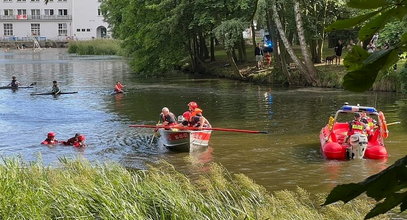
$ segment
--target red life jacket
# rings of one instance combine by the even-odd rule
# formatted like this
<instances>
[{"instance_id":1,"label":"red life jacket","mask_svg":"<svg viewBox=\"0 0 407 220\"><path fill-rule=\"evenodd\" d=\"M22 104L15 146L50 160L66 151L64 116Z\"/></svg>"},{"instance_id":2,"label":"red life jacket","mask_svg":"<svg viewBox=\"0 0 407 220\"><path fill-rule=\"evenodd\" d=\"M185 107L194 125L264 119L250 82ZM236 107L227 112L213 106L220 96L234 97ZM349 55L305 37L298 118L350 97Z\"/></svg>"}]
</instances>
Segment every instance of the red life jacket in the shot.
<instances>
[{"instance_id":1,"label":"red life jacket","mask_svg":"<svg viewBox=\"0 0 407 220\"><path fill-rule=\"evenodd\" d=\"M48 139L46 139L42 142L40 143L46 145L51 145L58 144L58 140L54 140L56 139L52 140L47 138Z\"/></svg>"}]
</instances>

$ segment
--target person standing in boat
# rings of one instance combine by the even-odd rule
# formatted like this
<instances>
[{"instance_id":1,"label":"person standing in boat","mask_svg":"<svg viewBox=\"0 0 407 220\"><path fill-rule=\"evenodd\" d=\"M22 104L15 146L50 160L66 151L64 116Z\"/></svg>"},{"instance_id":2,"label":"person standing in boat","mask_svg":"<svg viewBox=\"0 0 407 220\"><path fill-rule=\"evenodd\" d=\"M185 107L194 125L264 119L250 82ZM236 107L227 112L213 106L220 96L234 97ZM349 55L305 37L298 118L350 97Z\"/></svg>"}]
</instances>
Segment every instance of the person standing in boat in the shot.
<instances>
[{"instance_id":1,"label":"person standing in boat","mask_svg":"<svg viewBox=\"0 0 407 220\"><path fill-rule=\"evenodd\" d=\"M123 93L124 91L123 92L124 85L122 85L120 81L116 81L118 82L115 84L114 92L117 93Z\"/></svg>"},{"instance_id":2,"label":"person standing in boat","mask_svg":"<svg viewBox=\"0 0 407 220\"><path fill-rule=\"evenodd\" d=\"M55 138L55 134L54 132L50 132L47 134L47 138L42 142L41 143L41 144L48 145L54 145L59 143L57 139Z\"/></svg>"},{"instance_id":3,"label":"person standing in boat","mask_svg":"<svg viewBox=\"0 0 407 220\"><path fill-rule=\"evenodd\" d=\"M61 92L58 86L58 85L57 81L53 81L53 84L51 92L55 95L59 94Z\"/></svg>"},{"instance_id":4,"label":"person standing in boat","mask_svg":"<svg viewBox=\"0 0 407 220\"><path fill-rule=\"evenodd\" d=\"M166 107L165 106L162 110L162 113L160 115L160 120L163 126L168 126L175 125L176 123L176 118L174 114L170 112L168 108Z\"/></svg>"},{"instance_id":5,"label":"person standing in boat","mask_svg":"<svg viewBox=\"0 0 407 220\"><path fill-rule=\"evenodd\" d=\"M19 83L16 79L16 76L12 76L12 80L10 84L6 85L11 87L14 88L18 88L19 85L20 87L20 81Z\"/></svg>"},{"instance_id":6,"label":"person standing in boat","mask_svg":"<svg viewBox=\"0 0 407 220\"><path fill-rule=\"evenodd\" d=\"M354 121L353 119L350 123L349 121L349 130L347 134L346 142L349 140L350 136L351 136L356 133L362 134L366 134L366 130L367 128L366 124L361 121L361 115L359 112L355 112L357 113L354 113Z\"/></svg>"}]
</instances>

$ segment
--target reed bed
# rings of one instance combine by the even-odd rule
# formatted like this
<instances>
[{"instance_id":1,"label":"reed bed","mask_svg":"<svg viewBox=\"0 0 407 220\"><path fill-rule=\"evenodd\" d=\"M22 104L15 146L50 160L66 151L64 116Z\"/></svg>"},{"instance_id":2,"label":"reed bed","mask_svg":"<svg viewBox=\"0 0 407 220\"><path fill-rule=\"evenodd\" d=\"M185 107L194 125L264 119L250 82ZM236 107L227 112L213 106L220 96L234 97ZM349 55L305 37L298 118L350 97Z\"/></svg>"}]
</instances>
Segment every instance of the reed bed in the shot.
<instances>
[{"instance_id":1,"label":"reed bed","mask_svg":"<svg viewBox=\"0 0 407 220\"><path fill-rule=\"evenodd\" d=\"M103 163L92 165L87 161L82 159L69 160L61 158L58 166L52 167L45 166L40 162L33 162L27 163L15 158L4 159L0 169L0 219L177 219L302 219L362 219L373 204L366 200L358 200L345 204L336 204L325 207L319 206L324 202L325 195L312 195L300 188L295 191L281 191L270 193L247 177L241 174L232 175L219 165L213 164L209 172L193 180L178 172L169 163L161 162L151 167L146 171L131 171L115 163ZM386 218L380 215L380 219Z\"/></svg>"},{"instance_id":2,"label":"reed bed","mask_svg":"<svg viewBox=\"0 0 407 220\"><path fill-rule=\"evenodd\" d=\"M119 40L109 39L94 39L96 40L80 41L73 41L69 42L68 51L70 53L75 53L79 55L122 55L122 50L120 46L120 42Z\"/></svg>"}]
</instances>

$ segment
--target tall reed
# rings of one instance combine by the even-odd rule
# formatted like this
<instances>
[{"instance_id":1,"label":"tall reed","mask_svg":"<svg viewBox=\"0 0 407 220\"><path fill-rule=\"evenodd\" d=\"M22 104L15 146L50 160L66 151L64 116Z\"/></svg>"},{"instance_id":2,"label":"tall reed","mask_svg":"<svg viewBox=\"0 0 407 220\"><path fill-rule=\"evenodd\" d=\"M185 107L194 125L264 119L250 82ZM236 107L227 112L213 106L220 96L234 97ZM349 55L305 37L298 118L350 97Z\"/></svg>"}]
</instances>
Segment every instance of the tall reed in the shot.
<instances>
[{"instance_id":1,"label":"tall reed","mask_svg":"<svg viewBox=\"0 0 407 220\"><path fill-rule=\"evenodd\" d=\"M82 159L71 160L65 159L60 159L60 163L55 167L44 166L41 162L26 163L19 159L4 159L0 169L0 219L161 219L290 219L361 219L373 205L368 200L358 200L345 204L335 204L324 208L319 205L323 203L324 195L312 195L300 188L295 191L279 191L271 194L247 177L241 174L230 174L221 166L213 164L209 172L193 180L175 170L170 164L162 162L152 167L147 171L130 171L115 163L103 163L92 165L87 161ZM380 215L380 219L388 218Z\"/></svg>"},{"instance_id":2,"label":"tall reed","mask_svg":"<svg viewBox=\"0 0 407 220\"><path fill-rule=\"evenodd\" d=\"M119 40L109 39L94 39L96 40L80 41L73 41L69 42L68 51L70 53L75 53L79 55L122 55L122 50L120 46L120 42Z\"/></svg>"}]
</instances>

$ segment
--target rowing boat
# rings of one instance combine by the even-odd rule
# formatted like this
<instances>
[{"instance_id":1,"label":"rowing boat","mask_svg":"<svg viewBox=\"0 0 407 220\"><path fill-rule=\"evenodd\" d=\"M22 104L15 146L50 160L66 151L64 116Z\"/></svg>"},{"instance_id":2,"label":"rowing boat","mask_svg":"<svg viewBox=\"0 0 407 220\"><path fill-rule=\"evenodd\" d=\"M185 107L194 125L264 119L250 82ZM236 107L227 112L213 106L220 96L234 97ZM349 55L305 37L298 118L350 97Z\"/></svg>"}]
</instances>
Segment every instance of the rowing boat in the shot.
<instances>
[{"instance_id":1,"label":"rowing boat","mask_svg":"<svg viewBox=\"0 0 407 220\"><path fill-rule=\"evenodd\" d=\"M31 88L35 88L32 86L20 86L16 87L8 86L1 86L0 89L22 89Z\"/></svg>"},{"instance_id":2,"label":"rowing boat","mask_svg":"<svg viewBox=\"0 0 407 220\"><path fill-rule=\"evenodd\" d=\"M46 92L48 93L32 93L29 95L55 95L70 94L75 94L79 92L61 92L57 94L55 94L51 92Z\"/></svg>"},{"instance_id":3,"label":"rowing boat","mask_svg":"<svg viewBox=\"0 0 407 220\"><path fill-rule=\"evenodd\" d=\"M170 150L180 152L188 152L208 147L208 145L211 135L212 130L180 130L175 128L169 129L160 128L158 129L160 136L160 140L164 146Z\"/></svg>"}]
</instances>

